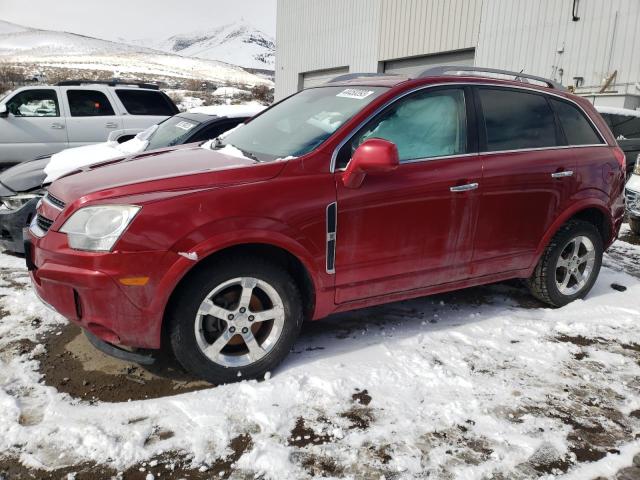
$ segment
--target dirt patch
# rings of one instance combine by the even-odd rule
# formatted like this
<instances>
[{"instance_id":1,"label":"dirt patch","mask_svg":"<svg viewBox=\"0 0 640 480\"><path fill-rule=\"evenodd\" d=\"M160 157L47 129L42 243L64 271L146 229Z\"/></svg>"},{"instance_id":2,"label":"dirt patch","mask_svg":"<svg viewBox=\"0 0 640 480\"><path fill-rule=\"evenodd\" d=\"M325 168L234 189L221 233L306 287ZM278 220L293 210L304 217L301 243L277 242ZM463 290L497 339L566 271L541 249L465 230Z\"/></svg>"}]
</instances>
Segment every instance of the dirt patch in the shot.
<instances>
[{"instance_id":1,"label":"dirt patch","mask_svg":"<svg viewBox=\"0 0 640 480\"><path fill-rule=\"evenodd\" d=\"M239 459L252 445L251 435L243 434L234 438L230 443L229 447L232 452L229 456L217 460L210 465L193 465L192 459L179 452L167 452L148 461L137 464L123 471L120 471L110 467L87 462L51 471L27 468L14 458L0 458L0 480L105 480L113 478L119 480L145 480L150 473L157 480L164 479L207 480L214 479L228 479L233 472L234 465Z\"/></svg>"},{"instance_id":2,"label":"dirt patch","mask_svg":"<svg viewBox=\"0 0 640 480\"><path fill-rule=\"evenodd\" d=\"M150 367L146 367L112 358L95 349L88 341L79 328L71 323L56 331L46 334L40 341L45 347L46 352L34 357L40 362L39 370L43 375L43 380L47 385L55 387L58 391L67 393L73 397L89 401L118 402L156 398L208 388L212 386L189 376L179 367L175 361L167 356L159 357L156 364Z\"/></svg>"},{"instance_id":3,"label":"dirt patch","mask_svg":"<svg viewBox=\"0 0 640 480\"><path fill-rule=\"evenodd\" d=\"M367 389L360 391L357 392L352 395L352 400L357 403L362 405L367 406L369 405L372 399L373 398L369 395Z\"/></svg>"},{"instance_id":4,"label":"dirt patch","mask_svg":"<svg viewBox=\"0 0 640 480\"><path fill-rule=\"evenodd\" d=\"M593 339L578 335L578 336L561 335L556 337L556 341L564 343L571 343L577 346L586 347L601 343L601 339Z\"/></svg>"},{"instance_id":5,"label":"dirt patch","mask_svg":"<svg viewBox=\"0 0 640 480\"><path fill-rule=\"evenodd\" d=\"M303 448L309 445L321 445L333 441L333 437L327 433L323 432L319 433L315 430L307 426L303 418L299 417L294 428L291 432L288 442L288 444L299 448Z\"/></svg>"}]
</instances>

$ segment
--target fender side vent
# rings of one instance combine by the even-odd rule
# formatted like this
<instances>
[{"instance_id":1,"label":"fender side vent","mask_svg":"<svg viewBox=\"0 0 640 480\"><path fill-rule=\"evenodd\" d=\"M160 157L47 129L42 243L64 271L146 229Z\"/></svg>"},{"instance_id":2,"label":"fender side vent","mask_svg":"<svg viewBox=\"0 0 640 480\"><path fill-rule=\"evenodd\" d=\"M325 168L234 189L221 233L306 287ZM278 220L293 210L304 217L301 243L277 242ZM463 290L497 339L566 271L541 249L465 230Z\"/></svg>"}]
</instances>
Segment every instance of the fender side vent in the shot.
<instances>
[{"instance_id":1,"label":"fender side vent","mask_svg":"<svg viewBox=\"0 0 640 480\"><path fill-rule=\"evenodd\" d=\"M335 264L336 242L337 220L337 205L335 202L327 205L326 218L326 270L330 274L335 274Z\"/></svg>"}]
</instances>

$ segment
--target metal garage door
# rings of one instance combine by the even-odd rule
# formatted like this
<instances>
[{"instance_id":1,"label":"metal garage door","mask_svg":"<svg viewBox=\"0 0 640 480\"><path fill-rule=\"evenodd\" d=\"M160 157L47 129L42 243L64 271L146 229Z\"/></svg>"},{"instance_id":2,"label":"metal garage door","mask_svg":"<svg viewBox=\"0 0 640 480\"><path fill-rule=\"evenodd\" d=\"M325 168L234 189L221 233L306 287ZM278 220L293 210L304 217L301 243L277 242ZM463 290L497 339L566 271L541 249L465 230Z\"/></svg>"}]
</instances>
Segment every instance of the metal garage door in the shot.
<instances>
[{"instance_id":1,"label":"metal garage door","mask_svg":"<svg viewBox=\"0 0 640 480\"><path fill-rule=\"evenodd\" d=\"M474 49L462 50L422 56L391 60L383 62L383 72L406 75L412 77L416 76L423 71L431 67L441 65L453 65L474 66Z\"/></svg>"},{"instance_id":2,"label":"metal garage door","mask_svg":"<svg viewBox=\"0 0 640 480\"><path fill-rule=\"evenodd\" d=\"M333 78L340 75L349 73L349 67L339 67L337 68L327 69L301 73L299 76L298 88L299 90L324 84Z\"/></svg>"}]
</instances>

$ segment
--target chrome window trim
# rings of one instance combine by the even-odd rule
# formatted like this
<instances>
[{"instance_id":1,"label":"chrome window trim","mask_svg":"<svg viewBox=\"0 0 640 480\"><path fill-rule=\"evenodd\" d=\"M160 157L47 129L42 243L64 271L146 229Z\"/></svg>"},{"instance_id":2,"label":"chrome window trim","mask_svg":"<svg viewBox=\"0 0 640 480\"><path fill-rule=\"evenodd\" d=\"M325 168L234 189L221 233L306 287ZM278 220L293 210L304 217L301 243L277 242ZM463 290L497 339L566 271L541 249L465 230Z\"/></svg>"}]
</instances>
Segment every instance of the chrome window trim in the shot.
<instances>
[{"instance_id":1,"label":"chrome window trim","mask_svg":"<svg viewBox=\"0 0 640 480\"><path fill-rule=\"evenodd\" d=\"M524 86L506 85L492 83L462 82L442 82L415 87L390 100L378 108L350 132L338 145L333 151L330 164L330 173L335 173L338 153L344 146L349 141L354 137L357 132L376 116L391 105L405 97L419 91L431 88L445 86L459 87L470 86L485 86L494 87L500 89L510 89L521 90L534 93L553 96L570 103L579 109L586 118L589 123L595 130L603 143L585 145L569 145L494 151L482 151L458 155L435 157L430 157L423 159L418 159L402 162L401 164L440 159L476 155L481 155L533 151L538 151L556 149L590 147L600 146L605 147L609 146L606 141L604 136L601 131L582 107L574 101L559 94L552 92L542 91L538 89ZM347 167L346 166L337 170L342 171Z\"/></svg>"}]
</instances>

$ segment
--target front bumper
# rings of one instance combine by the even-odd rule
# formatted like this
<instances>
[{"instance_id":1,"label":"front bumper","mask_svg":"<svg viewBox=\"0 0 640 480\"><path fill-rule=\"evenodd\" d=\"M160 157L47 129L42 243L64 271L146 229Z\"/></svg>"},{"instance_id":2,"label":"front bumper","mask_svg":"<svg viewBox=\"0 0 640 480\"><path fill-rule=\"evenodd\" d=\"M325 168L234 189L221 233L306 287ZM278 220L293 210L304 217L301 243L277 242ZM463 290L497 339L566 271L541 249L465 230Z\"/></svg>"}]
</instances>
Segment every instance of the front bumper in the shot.
<instances>
[{"instance_id":1,"label":"front bumper","mask_svg":"<svg viewBox=\"0 0 640 480\"><path fill-rule=\"evenodd\" d=\"M636 218L640 218L640 175L632 174L625 186L625 209L627 214L631 217Z\"/></svg>"},{"instance_id":2,"label":"front bumper","mask_svg":"<svg viewBox=\"0 0 640 480\"><path fill-rule=\"evenodd\" d=\"M27 261L33 286L41 300L65 317L105 343L136 348L157 349L161 346L161 333L164 311L171 289L163 289L166 273L182 258L173 252L163 251L94 253L73 250L68 247L66 235L50 230L43 238L36 237L27 230L28 257ZM124 285L120 280L134 277L149 277L145 285Z\"/></svg>"},{"instance_id":3,"label":"front bumper","mask_svg":"<svg viewBox=\"0 0 640 480\"><path fill-rule=\"evenodd\" d=\"M0 246L8 251L16 253L24 253L23 240L23 229L29 225L32 219L36 214L36 207L41 198L35 198L30 200L17 210L8 210L4 209L0 210Z\"/></svg>"}]
</instances>

